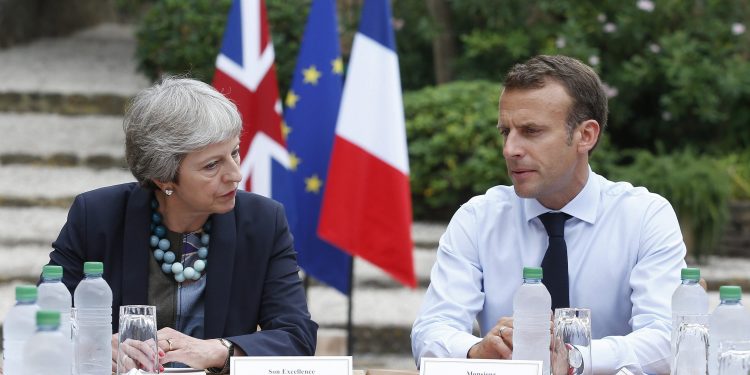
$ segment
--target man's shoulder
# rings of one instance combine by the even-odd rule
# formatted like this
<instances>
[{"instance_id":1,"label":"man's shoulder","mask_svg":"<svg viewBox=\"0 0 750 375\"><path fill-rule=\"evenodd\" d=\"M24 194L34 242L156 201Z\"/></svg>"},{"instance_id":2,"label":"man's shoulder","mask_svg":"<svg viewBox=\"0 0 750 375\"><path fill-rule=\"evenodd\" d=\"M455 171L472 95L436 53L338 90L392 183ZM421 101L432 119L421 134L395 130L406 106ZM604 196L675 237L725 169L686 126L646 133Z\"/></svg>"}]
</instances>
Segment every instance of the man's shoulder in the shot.
<instances>
[{"instance_id":1,"label":"man's shoulder","mask_svg":"<svg viewBox=\"0 0 750 375\"><path fill-rule=\"evenodd\" d=\"M640 186L635 186L629 182L621 181L611 181L601 176L597 176L600 186L602 198L606 201L610 201L628 205L635 204L645 207L651 203L669 203L667 199L656 193L649 191L646 187Z\"/></svg>"},{"instance_id":2,"label":"man's shoulder","mask_svg":"<svg viewBox=\"0 0 750 375\"><path fill-rule=\"evenodd\" d=\"M519 198L516 194L512 186L499 185L490 188L483 194L474 196L461 206L462 209L466 209L474 211L480 210L495 209L499 207L510 206L517 204Z\"/></svg>"}]
</instances>

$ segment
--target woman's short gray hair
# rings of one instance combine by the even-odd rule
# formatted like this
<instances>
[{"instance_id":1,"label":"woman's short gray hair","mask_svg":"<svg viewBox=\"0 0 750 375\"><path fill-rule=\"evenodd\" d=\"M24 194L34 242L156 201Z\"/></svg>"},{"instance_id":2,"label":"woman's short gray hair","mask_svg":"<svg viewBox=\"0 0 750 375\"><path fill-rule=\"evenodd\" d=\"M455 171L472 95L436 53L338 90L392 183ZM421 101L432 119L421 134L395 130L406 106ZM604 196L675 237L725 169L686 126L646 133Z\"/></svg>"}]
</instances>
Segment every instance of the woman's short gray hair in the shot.
<instances>
[{"instance_id":1,"label":"woman's short gray hair","mask_svg":"<svg viewBox=\"0 0 750 375\"><path fill-rule=\"evenodd\" d=\"M130 171L142 186L152 188L156 187L152 180L177 183L179 166L186 154L239 136L242 130L242 121L236 106L223 95L207 84L193 79L166 77L156 84L138 93L133 99L125 115L123 125L126 141L126 158Z\"/></svg>"}]
</instances>

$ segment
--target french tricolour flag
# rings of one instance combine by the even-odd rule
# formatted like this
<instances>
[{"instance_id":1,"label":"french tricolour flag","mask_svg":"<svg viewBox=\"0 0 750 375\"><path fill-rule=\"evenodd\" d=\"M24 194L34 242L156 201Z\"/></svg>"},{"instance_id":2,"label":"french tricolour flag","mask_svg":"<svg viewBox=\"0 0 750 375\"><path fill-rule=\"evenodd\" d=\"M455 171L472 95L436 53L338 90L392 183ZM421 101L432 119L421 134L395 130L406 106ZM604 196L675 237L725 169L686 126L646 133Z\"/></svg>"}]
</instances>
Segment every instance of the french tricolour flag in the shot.
<instances>
[{"instance_id":1,"label":"french tricolour flag","mask_svg":"<svg viewBox=\"0 0 750 375\"><path fill-rule=\"evenodd\" d=\"M413 269L411 227L412 220L409 181L409 168L398 60L389 4L389 0L365 0L359 30L354 40L340 108L318 230L321 237L353 255L361 256L388 272L401 283L414 287L416 283Z\"/></svg>"}]
</instances>

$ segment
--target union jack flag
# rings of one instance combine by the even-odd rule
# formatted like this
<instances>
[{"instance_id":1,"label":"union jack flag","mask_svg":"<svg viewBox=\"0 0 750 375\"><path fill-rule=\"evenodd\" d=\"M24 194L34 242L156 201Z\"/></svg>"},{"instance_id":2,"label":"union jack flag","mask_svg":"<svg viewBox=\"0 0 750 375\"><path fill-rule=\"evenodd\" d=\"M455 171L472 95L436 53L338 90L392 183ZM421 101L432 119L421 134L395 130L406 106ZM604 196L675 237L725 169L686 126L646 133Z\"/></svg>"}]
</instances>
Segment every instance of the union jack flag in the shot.
<instances>
[{"instance_id":1,"label":"union jack flag","mask_svg":"<svg viewBox=\"0 0 750 375\"><path fill-rule=\"evenodd\" d=\"M280 102L274 63L274 50L267 21L265 2L261 0L235 0L230 10L220 52L216 62L216 71L212 85L237 105L242 117L244 131L240 142L241 166L243 178L240 187L246 190L279 200L288 201L288 189L282 181L288 173L290 162L282 127L282 107Z\"/></svg>"}]
</instances>

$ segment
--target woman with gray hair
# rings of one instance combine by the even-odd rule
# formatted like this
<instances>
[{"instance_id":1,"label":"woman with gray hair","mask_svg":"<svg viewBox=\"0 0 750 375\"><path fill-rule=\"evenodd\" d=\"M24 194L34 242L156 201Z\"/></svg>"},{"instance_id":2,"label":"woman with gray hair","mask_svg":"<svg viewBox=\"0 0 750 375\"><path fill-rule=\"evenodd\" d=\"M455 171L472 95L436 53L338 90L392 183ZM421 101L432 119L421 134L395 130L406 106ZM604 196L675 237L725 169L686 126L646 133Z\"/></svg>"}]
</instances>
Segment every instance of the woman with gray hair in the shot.
<instances>
[{"instance_id":1,"label":"woman with gray hair","mask_svg":"<svg viewBox=\"0 0 750 375\"><path fill-rule=\"evenodd\" d=\"M113 290L113 359L116 355L119 307L123 305L155 305L157 309L159 364L178 363L216 373L228 373L230 356L253 355L314 355L317 326L310 318L298 270L292 239L282 206L275 201L237 189L241 176L239 167L241 119L235 105L209 85L190 79L167 78L138 94L127 111L124 122L127 164L138 182L102 188L78 195L50 255L50 264L62 265L65 270L63 281L72 293L83 277L83 264L87 261L103 262L105 279Z\"/></svg>"}]
</instances>

